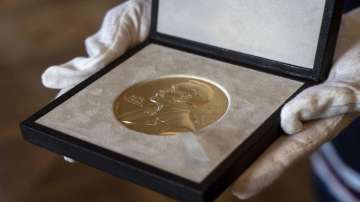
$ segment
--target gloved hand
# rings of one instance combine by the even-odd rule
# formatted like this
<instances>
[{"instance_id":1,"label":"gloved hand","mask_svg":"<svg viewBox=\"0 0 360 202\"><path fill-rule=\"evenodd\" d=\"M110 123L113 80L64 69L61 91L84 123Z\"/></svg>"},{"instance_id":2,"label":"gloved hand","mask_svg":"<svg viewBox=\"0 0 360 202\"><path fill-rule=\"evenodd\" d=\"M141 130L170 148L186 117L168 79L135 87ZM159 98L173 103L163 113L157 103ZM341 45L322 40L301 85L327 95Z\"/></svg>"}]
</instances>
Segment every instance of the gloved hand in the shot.
<instances>
[{"instance_id":1,"label":"gloved hand","mask_svg":"<svg viewBox=\"0 0 360 202\"><path fill-rule=\"evenodd\" d=\"M246 171L233 185L233 194L242 199L247 199L257 194L270 185L289 167L296 162L317 149L326 142L334 138L339 132L350 124L357 114L350 112L358 112L360 109L360 8L344 16L343 19L335 56L335 63L331 70L329 77L323 84L306 89L283 107L281 114L281 126L286 133L294 135L288 136L282 136L271 145Z\"/></svg>"},{"instance_id":2,"label":"gloved hand","mask_svg":"<svg viewBox=\"0 0 360 202\"><path fill-rule=\"evenodd\" d=\"M358 91L356 84L360 78L360 22L356 18L360 19L360 9L345 17L337 50L336 63L327 81L323 84L305 90L283 108L281 116L281 124L284 131L290 134L299 133L292 136L282 136L243 174L233 186L233 193L240 198L248 198L258 193L268 186L288 168L293 163L316 149L323 143L333 138L340 130L348 125L355 116L351 115L326 118L358 110ZM61 90L60 94L71 88L79 82L91 75L122 54L129 48L141 42L148 36L150 25L150 0L132 0L112 9L106 16L102 27L100 31L86 40L86 48L90 58L77 58L65 64L51 67L43 74L42 79L44 86ZM303 121L315 120L313 119L328 118L323 120L313 121L303 125Z\"/></svg>"},{"instance_id":3,"label":"gloved hand","mask_svg":"<svg viewBox=\"0 0 360 202\"><path fill-rule=\"evenodd\" d=\"M88 58L82 57L78 57L64 64L49 67L42 75L42 82L45 87L60 90L59 96L80 82L96 72L126 52L130 48L137 45L145 40L149 34L151 6L151 0L130 0L110 10L104 18L102 26L98 32L87 38L85 42Z\"/></svg>"}]
</instances>

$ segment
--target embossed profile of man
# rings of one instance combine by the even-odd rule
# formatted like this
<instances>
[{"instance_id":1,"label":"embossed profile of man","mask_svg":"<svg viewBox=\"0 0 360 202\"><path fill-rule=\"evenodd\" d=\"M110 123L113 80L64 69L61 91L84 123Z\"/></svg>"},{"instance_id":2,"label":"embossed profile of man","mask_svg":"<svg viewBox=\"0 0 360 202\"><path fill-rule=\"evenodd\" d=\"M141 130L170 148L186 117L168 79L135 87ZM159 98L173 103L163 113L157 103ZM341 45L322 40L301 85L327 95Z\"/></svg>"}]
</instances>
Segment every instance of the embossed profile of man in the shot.
<instances>
[{"instance_id":1,"label":"embossed profile of man","mask_svg":"<svg viewBox=\"0 0 360 202\"><path fill-rule=\"evenodd\" d=\"M184 132L194 132L218 120L225 112L228 104L226 95L214 85L197 79L185 79L185 80L154 89L150 96L145 96L138 93L133 93L131 88L123 93L119 98L119 102L115 105L115 112L119 120L127 127L131 129L149 134L160 135L173 135ZM153 83L143 84L156 86L156 81ZM141 89L141 86L136 87ZM126 111L123 109L129 109Z\"/></svg>"}]
</instances>

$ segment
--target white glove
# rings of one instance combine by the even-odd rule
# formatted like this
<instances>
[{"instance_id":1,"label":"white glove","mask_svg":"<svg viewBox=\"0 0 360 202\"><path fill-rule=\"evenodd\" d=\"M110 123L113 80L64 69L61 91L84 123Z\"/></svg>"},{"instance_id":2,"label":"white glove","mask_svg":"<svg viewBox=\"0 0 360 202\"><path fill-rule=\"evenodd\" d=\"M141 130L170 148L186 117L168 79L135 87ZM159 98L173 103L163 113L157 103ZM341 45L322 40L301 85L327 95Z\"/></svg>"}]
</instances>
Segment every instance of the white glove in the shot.
<instances>
[{"instance_id":1,"label":"white glove","mask_svg":"<svg viewBox=\"0 0 360 202\"><path fill-rule=\"evenodd\" d=\"M356 83L360 77L360 46L360 40L359 23L356 18L360 19L360 10L345 17L342 31L337 50L336 63L327 82L318 86L307 89L286 105L281 113L282 119L281 124L284 130L290 134L302 132L290 137L284 136L280 138L246 171L233 186L233 193L240 198L247 198L256 194L269 185L293 163L335 136L339 131L351 122L354 116L343 116L316 121L303 125L303 121L339 115L358 110L358 91ZM124 53L127 49L141 42L147 37L150 27L150 0L132 0L113 9L106 15L101 31L86 40L86 47L90 58L77 58L63 65L50 67L43 75L43 84L48 88L62 89L61 93L72 87Z\"/></svg>"},{"instance_id":2,"label":"white glove","mask_svg":"<svg viewBox=\"0 0 360 202\"><path fill-rule=\"evenodd\" d=\"M42 74L42 84L47 88L60 89L59 95L70 89L80 82L96 72L126 52L130 48L142 42L148 37L150 24L151 2L150 0L130 0L110 10L105 17L101 29L95 34L87 38L85 42L87 52L90 57L78 57L64 64L50 67Z\"/></svg>"},{"instance_id":3,"label":"white glove","mask_svg":"<svg viewBox=\"0 0 360 202\"><path fill-rule=\"evenodd\" d=\"M335 58L335 63L326 82L317 86L312 87L305 90L284 106L281 115L281 125L284 131L290 134L296 134L291 136L282 136L255 161L237 181L233 186L233 192L239 199L247 199L257 194L270 185L289 167L299 160L305 157L317 149L324 143L335 137L339 132L350 124L357 114L348 114L352 112L358 112L360 107L360 8L344 16L337 47ZM327 118L322 120L315 120L321 118Z\"/></svg>"},{"instance_id":4,"label":"white glove","mask_svg":"<svg viewBox=\"0 0 360 202\"><path fill-rule=\"evenodd\" d=\"M334 59L335 63L331 70L329 77L323 84L307 89L301 93L294 99L287 104L282 110L281 119L281 125L285 132L289 134L294 134L303 130L303 121L306 121L330 117L360 110L360 24L360 8L343 17L344 18L341 26L340 34Z\"/></svg>"}]
</instances>

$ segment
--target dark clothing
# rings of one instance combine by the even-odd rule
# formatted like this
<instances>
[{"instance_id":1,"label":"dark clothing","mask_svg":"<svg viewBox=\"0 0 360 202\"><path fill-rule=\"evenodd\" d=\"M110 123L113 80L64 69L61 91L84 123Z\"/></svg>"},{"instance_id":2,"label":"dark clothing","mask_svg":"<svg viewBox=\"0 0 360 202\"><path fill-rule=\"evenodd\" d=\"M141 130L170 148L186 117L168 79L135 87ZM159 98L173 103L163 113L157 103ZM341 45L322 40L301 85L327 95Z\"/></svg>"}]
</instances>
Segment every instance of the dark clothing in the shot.
<instances>
[{"instance_id":1,"label":"dark clothing","mask_svg":"<svg viewBox=\"0 0 360 202\"><path fill-rule=\"evenodd\" d=\"M344 162L346 164L355 170L360 172L360 119L357 119L346 129L333 141L333 144L337 151L340 157Z\"/></svg>"},{"instance_id":2,"label":"dark clothing","mask_svg":"<svg viewBox=\"0 0 360 202\"><path fill-rule=\"evenodd\" d=\"M345 3L344 12L347 12L357 7L360 7L360 1L358 0L345 0Z\"/></svg>"}]
</instances>

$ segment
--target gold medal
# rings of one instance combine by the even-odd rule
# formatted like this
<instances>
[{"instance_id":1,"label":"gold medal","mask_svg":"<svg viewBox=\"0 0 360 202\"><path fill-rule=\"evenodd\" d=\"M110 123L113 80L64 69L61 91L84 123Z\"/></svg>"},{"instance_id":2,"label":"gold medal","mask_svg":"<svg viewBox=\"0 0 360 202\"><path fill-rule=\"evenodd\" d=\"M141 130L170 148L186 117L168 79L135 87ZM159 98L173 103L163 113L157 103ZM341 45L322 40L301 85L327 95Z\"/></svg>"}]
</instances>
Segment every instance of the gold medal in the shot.
<instances>
[{"instance_id":1,"label":"gold medal","mask_svg":"<svg viewBox=\"0 0 360 202\"><path fill-rule=\"evenodd\" d=\"M194 132L211 124L219 119L226 112L228 105L228 98L222 90L212 83L197 78L181 76L175 76L171 77L166 77L155 80L143 82L134 85L125 90L116 100L114 104L114 112L117 119L125 126L130 129L140 132L153 135L173 135L184 132Z\"/></svg>"}]
</instances>

